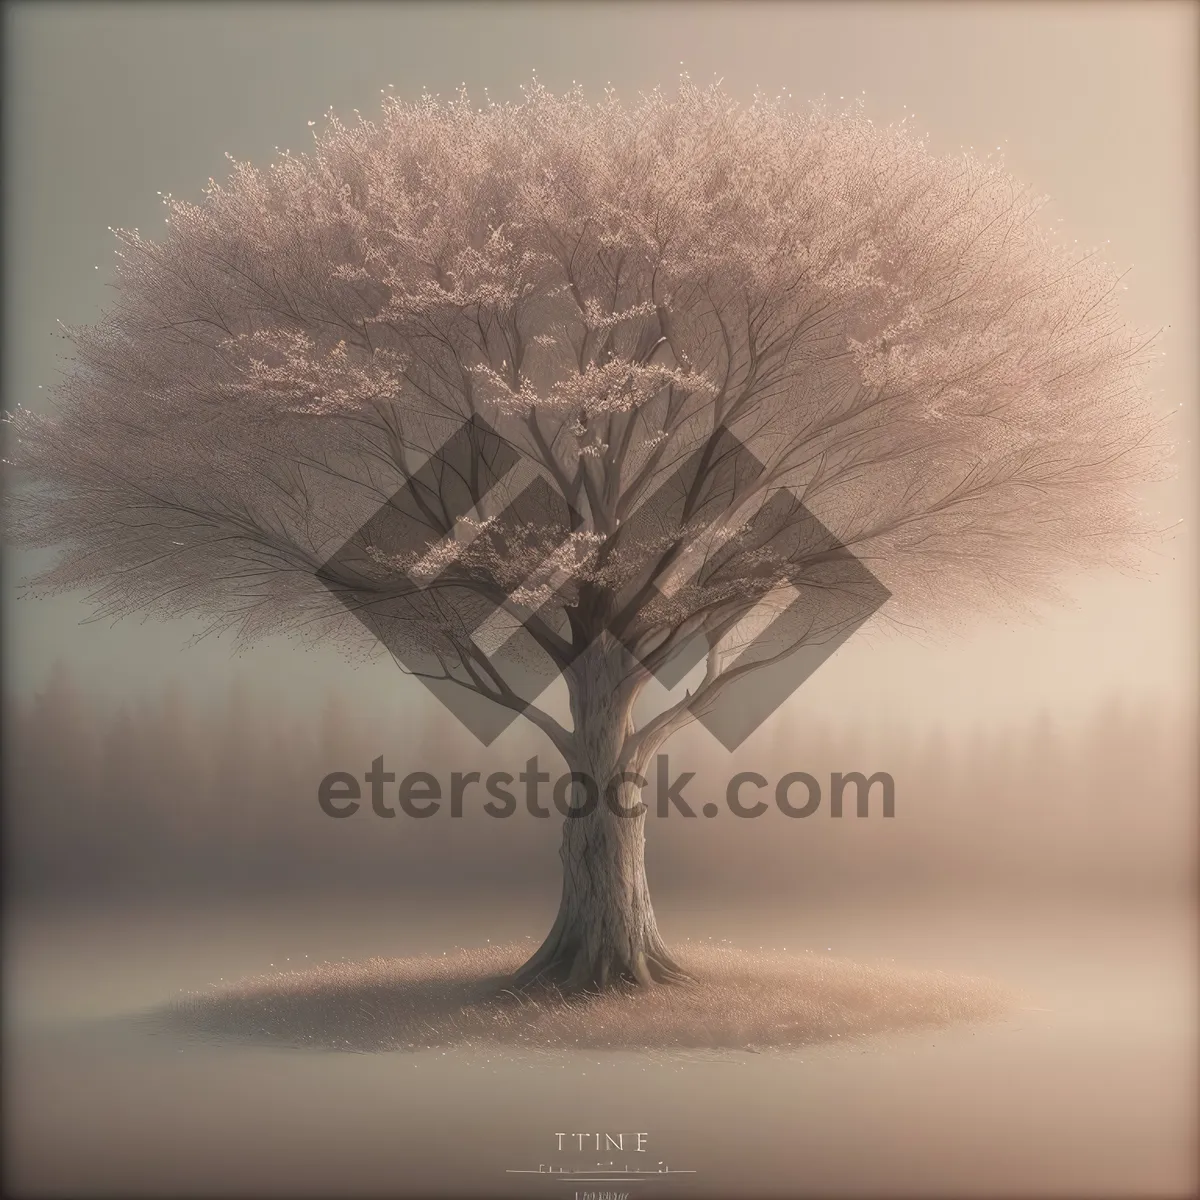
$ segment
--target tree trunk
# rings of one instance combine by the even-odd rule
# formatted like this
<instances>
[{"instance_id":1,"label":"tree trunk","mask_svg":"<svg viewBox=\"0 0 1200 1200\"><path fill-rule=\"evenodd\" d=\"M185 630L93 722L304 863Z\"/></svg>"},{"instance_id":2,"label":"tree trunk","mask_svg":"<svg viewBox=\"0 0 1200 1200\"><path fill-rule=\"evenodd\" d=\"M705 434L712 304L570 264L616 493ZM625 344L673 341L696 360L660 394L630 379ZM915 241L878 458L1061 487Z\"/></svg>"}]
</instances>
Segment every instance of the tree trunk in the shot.
<instances>
[{"instance_id":1,"label":"tree trunk","mask_svg":"<svg viewBox=\"0 0 1200 1200\"><path fill-rule=\"evenodd\" d=\"M576 662L567 674L575 730L567 763L569 770L595 782L573 786L573 813L565 817L562 843L563 885L558 917L543 944L510 983L522 989L535 985L552 986L567 994L610 987L687 981L689 977L672 960L658 932L648 889L644 862L645 818L640 783L618 778L623 773L644 775L654 748L643 747L635 760L625 758L625 738L632 728L632 707L641 683L636 662L605 636ZM634 815L621 815L616 807L641 810Z\"/></svg>"}]
</instances>

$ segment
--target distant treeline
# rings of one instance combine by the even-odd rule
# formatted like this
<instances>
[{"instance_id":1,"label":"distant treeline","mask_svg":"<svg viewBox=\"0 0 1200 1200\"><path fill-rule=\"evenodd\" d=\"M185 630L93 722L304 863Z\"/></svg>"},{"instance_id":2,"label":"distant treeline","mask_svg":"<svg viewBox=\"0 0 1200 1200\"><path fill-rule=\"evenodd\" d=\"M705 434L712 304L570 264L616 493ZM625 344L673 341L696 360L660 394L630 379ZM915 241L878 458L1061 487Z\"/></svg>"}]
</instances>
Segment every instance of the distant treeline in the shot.
<instances>
[{"instance_id":1,"label":"distant treeline","mask_svg":"<svg viewBox=\"0 0 1200 1200\"><path fill-rule=\"evenodd\" d=\"M416 770L434 773L448 794L451 771L518 774L532 753L554 780L566 769L546 743L509 736L485 751L431 702L415 718L365 712L331 695L319 717L298 718L281 699L237 683L219 703L200 703L180 685L131 702L87 695L61 666L36 698L7 702L5 748L7 884L21 894L70 896L181 891L211 894L257 886L270 889L383 888L496 892L554 887L560 823L547 784L540 791L551 817L536 819L525 810L523 785L516 782L517 812L504 820L483 814L484 788L468 791L461 818L451 818L448 804L427 820L373 815L365 782L361 809L350 818L332 819L317 806L318 783L332 771L363 775L378 755L398 779ZM1090 720L1067 729L1043 715L1026 724L949 737L936 731L864 730L781 716L731 757L694 728L667 745L671 774L696 773L683 792L696 818L675 812L647 824L648 855L652 886L718 896L742 892L850 894L875 889L1173 889L1191 885L1196 853L1195 729L1184 715L1147 702L1131 705L1114 698L1100 705ZM834 771L887 772L895 782L895 817L884 818L877 786L866 818L858 817L851 787L840 820L830 814L829 782ZM804 819L785 816L773 803L778 779L798 770L816 777L824 793L818 810ZM726 785L737 772L756 772L769 786L742 788L746 804L766 799L770 808L755 820L736 817L726 805ZM709 800L720 806L714 819L699 814ZM796 805L808 796L802 786L791 794ZM385 786L394 809L397 784Z\"/></svg>"}]
</instances>

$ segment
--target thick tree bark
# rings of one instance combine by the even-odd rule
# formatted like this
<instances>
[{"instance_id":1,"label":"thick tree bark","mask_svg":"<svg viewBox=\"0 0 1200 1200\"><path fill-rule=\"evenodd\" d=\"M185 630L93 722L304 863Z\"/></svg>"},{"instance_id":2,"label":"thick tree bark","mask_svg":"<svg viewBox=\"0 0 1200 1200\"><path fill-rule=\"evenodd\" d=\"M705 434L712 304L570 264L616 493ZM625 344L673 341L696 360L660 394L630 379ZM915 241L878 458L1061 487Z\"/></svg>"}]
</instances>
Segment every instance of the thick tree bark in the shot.
<instances>
[{"instance_id":1,"label":"thick tree bark","mask_svg":"<svg viewBox=\"0 0 1200 1200\"><path fill-rule=\"evenodd\" d=\"M567 766L595 783L593 787L580 783L573 788L575 811L564 819L562 847L563 885L558 916L544 943L512 980L510 987L553 986L566 993L601 990L608 987L687 981L688 977L672 960L657 930L644 867L645 815L640 783L622 776L642 775L654 748L643 747L636 760L625 758L626 737L632 728L632 709L640 683L635 662L605 636L574 664L568 674L575 730Z\"/></svg>"}]
</instances>

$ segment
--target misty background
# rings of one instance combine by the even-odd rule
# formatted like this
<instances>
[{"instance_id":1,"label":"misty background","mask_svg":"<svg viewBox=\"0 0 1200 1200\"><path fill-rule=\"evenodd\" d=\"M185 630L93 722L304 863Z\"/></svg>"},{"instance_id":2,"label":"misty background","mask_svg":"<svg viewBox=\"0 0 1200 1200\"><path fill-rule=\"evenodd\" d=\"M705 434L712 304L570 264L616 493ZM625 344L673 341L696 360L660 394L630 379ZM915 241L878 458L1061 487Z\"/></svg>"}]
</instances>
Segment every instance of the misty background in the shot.
<instances>
[{"instance_id":1,"label":"misty background","mask_svg":"<svg viewBox=\"0 0 1200 1200\"><path fill-rule=\"evenodd\" d=\"M23 899L135 898L227 899L240 893L410 892L429 905L544 897L548 921L558 888L561 817L553 805L553 786L566 767L547 740L515 730L485 749L432 699L422 712L362 712L353 696L331 692L315 716L275 689L236 678L223 695L198 696L176 680L157 692L117 700L85 691L61 663L37 695L10 705L6 765L10 844L17 846L6 882ZM806 721L777 720L732 756L696 725L665 746L671 781L693 772L681 794L695 816L658 815L655 773L646 788L648 869L653 892L724 902L911 898L953 893L1012 895L1028 902L1040 894L1187 901L1193 877L1197 828L1192 727L1164 704L1111 697L1100 703L1085 721L1065 726L1044 709L1023 722L979 727L963 735L894 723L865 729L844 718ZM378 756L397 781L418 770L436 776L443 801L438 812L418 820L398 809L396 782L382 788L392 819L374 814L364 775ZM895 781L895 816L884 817L880 784L871 789L868 816L857 816L855 787L846 788L842 817L830 815L830 775L886 771ZM483 781L466 790L461 818L450 815L451 773L507 771L518 807L510 817L491 817ZM823 795L816 813L789 818L774 805L775 785L784 775L802 770L817 779ZM331 818L316 802L321 779L337 770L359 778L360 807L349 817ZM769 787L742 786L742 805L769 804L760 817L740 818L726 806L726 786L738 772L757 772ZM538 788L545 819L529 813L519 776L532 756L550 779ZM807 789L797 783L790 802L804 805ZM711 819L700 813L710 800L721 810Z\"/></svg>"},{"instance_id":2,"label":"misty background","mask_svg":"<svg viewBox=\"0 0 1200 1200\"><path fill-rule=\"evenodd\" d=\"M652 1063L636 1056L480 1060L450 1054L316 1055L148 1040L121 1023L187 990L300 961L443 952L449 946L545 935L558 904L560 816L487 818L469 792L464 816L329 819L316 805L319 780L334 770L362 776L379 754L389 772L520 771L531 753L554 778L563 768L547 743L518 722L485 751L376 646L353 661L272 638L246 651L190 622L92 622L84 595L30 599L20 585L45 556L6 552L3 563L5 871L4 1181L19 1194L507 1194L505 1169L537 1161L552 1129L649 1128L656 1153L700 1172L680 1195L1194 1195L1196 1182L1197 553L1197 252L1200 7L1192 3L834 3L74 4L27 0L4 7L5 302L4 405L47 409L49 389L71 361L58 325L94 322L112 298L113 226L153 231L163 221L159 192L195 201L238 160L303 149L325 111L372 116L383 90L515 100L532 73L556 92L581 82L590 98L673 86L681 69L748 102L756 86L837 104L862 95L875 123L914 120L935 151L1002 153L1013 174L1051 197L1045 219L1125 270L1124 311L1164 352L1148 383L1174 420L1178 476L1144 492L1168 537L1139 576L1068 577L1064 602L1023 616L886 637L869 622L732 756L696 726L664 748L694 810L713 799L720 815L647 822L648 877L666 941L711 937L989 976L1026 992L1030 1004L1002 1026L726 1062ZM723 801L736 772L814 774L825 794L814 816L737 819ZM891 773L896 816L868 815L829 816L829 772Z\"/></svg>"},{"instance_id":3,"label":"misty background","mask_svg":"<svg viewBox=\"0 0 1200 1200\"><path fill-rule=\"evenodd\" d=\"M1016 176L1050 195L1046 219L1129 272L1122 300L1131 323L1159 333L1163 355L1148 382L1174 420L1178 475L1144 494L1169 537L1151 552L1141 578L1107 573L1065 579L1063 601L1020 616L886 636L869 621L732 757L695 728L666 747L675 765L698 773L687 795L719 801L732 774L885 770L897 780L897 817L788 819L773 809L761 819L656 820L649 829L650 874L655 888L920 889L989 879L995 887L1186 887L1194 857L1197 627L1195 539L1187 527L1196 507L1197 7L1146 1L1138 4L802 5L214 5L15 4L6 8L6 406L46 407L48 389L71 362L59 325L96 320L109 296L115 226L151 229L163 219L159 193L200 199L203 183L245 157L262 164L280 148L302 148L325 111L373 113L381 94L453 93L465 81L477 99L516 100L533 73L555 90L579 82L596 98L610 85L627 98L688 72L748 100L756 87L789 89L796 104L863 97L874 121L917 120L935 150L1001 153ZM361 775L379 753L390 770L517 770L532 752L557 776L555 753L520 721L487 752L456 728L439 704L366 639L357 660L271 638L246 650L190 621L92 621L85 595L30 599L20 582L45 555L7 553L3 564L10 887L39 898L179 889L200 898L234 888L373 887L556 889L558 819L463 817L330 820L315 805L318 780L334 769Z\"/></svg>"}]
</instances>

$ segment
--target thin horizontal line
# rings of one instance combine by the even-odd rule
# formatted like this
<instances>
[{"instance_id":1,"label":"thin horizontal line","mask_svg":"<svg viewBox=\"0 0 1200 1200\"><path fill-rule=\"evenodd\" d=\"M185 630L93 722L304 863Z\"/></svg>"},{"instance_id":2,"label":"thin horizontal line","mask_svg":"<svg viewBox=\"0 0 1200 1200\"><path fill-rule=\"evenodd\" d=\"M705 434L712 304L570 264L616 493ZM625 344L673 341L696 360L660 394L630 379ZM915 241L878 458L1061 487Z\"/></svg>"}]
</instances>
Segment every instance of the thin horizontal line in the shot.
<instances>
[{"instance_id":1,"label":"thin horizontal line","mask_svg":"<svg viewBox=\"0 0 1200 1200\"><path fill-rule=\"evenodd\" d=\"M508 1171L505 1173L526 1173L537 1174L547 1178L551 1177L562 1180L593 1182L643 1182L652 1175L632 1176L625 1177L619 1176L599 1176L595 1177L578 1175L564 1172ZM685 1173L672 1171L672 1175Z\"/></svg>"},{"instance_id":2,"label":"thin horizontal line","mask_svg":"<svg viewBox=\"0 0 1200 1200\"><path fill-rule=\"evenodd\" d=\"M691 1174L698 1173L693 1169L674 1169L664 1172L641 1172L631 1175L624 1175L618 1174L594 1177L588 1177L590 1181L598 1181L599 1179L628 1180L634 1181L679 1174ZM573 1171L539 1171L535 1169L506 1169L505 1173L523 1173L564 1178L582 1179L582 1176Z\"/></svg>"}]
</instances>

